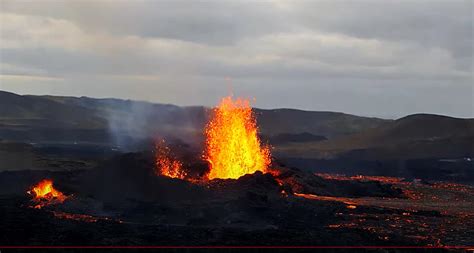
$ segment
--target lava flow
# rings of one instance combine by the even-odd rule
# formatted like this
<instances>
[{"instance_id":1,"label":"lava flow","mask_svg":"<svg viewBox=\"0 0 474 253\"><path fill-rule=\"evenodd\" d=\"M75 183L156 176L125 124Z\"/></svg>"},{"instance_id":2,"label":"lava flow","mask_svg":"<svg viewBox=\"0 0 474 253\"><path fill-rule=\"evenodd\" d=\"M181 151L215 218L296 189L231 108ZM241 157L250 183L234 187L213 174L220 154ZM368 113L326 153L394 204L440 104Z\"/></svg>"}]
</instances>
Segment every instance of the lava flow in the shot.
<instances>
[{"instance_id":1,"label":"lava flow","mask_svg":"<svg viewBox=\"0 0 474 253\"><path fill-rule=\"evenodd\" d=\"M234 101L231 95L222 99L218 107L213 110L212 116L205 129L206 141L206 148L203 156L205 160L209 162L210 167L210 171L208 175L209 179L221 178L226 179L230 178L235 179L247 174L251 174L257 171L266 172L271 162L270 149L268 146L262 146L257 135L258 127L257 129L256 120L248 100L238 98Z\"/></svg>"},{"instance_id":2,"label":"lava flow","mask_svg":"<svg viewBox=\"0 0 474 253\"><path fill-rule=\"evenodd\" d=\"M67 197L62 193L54 188L53 185L53 181L48 179L45 179L41 181L29 191L27 193L31 195L33 195L34 199L33 200L37 203L34 207L34 208L39 209L47 205L64 202Z\"/></svg>"},{"instance_id":3,"label":"lava flow","mask_svg":"<svg viewBox=\"0 0 474 253\"><path fill-rule=\"evenodd\" d=\"M182 163L177 159L171 156L170 148L166 144L164 140L156 145L156 158L157 174L169 177L174 178L184 179L187 174L182 167Z\"/></svg>"}]
</instances>

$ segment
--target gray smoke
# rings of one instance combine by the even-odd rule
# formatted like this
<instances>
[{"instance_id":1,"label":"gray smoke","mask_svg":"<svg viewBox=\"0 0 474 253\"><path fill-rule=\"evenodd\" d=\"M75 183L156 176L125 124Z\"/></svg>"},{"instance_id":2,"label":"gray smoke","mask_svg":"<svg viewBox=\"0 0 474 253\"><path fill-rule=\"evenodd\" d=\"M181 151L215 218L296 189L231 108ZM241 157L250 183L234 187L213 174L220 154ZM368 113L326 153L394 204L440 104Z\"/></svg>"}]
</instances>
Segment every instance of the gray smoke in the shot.
<instances>
[{"instance_id":1,"label":"gray smoke","mask_svg":"<svg viewBox=\"0 0 474 253\"><path fill-rule=\"evenodd\" d=\"M156 104L146 102L115 100L107 100L107 117L109 129L113 142L120 150L129 151L140 149L144 145L148 145L159 139L166 139L171 142L175 141L185 143L192 146L200 145L202 138L202 131L205 121L206 114L204 107L181 107L172 105Z\"/></svg>"}]
</instances>

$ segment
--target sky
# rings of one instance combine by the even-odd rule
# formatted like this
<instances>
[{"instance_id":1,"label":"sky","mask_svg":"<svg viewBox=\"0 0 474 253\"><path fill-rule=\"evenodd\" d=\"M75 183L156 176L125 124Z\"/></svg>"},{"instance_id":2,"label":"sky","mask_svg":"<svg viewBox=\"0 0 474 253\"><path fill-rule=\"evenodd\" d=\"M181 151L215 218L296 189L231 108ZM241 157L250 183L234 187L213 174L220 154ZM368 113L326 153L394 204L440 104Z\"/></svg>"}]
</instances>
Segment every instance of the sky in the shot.
<instances>
[{"instance_id":1,"label":"sky","mask_svg":"<svg viewBox=\"0 0 474 253\"><path fill-rule=\"evenodd\" d=\"M18 1L0 0L0 89L21 94L41 94L121 98L182 105L216 105L221 97L230 94L255 99L254 106L262 108L295 108L307 110L338 111L360 115L395 118L414 113L433 113L462 117L474 117L473 56L473 0L420 0L300 1L225 1L150 1Z\"/></svg>"}]
</instances>

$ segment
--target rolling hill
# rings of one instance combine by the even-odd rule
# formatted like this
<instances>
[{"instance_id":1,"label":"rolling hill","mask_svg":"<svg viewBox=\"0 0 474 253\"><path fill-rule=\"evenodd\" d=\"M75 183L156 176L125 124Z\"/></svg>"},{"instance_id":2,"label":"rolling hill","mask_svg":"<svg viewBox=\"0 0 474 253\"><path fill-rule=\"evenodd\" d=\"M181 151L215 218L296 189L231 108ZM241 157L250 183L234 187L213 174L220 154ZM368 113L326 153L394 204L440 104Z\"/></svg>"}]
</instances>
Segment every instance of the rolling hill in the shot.
<instances>
[{"instance_id":1,"label":"rolling hill","mask_svg":"<svg viewBox=\"0 0 474 253\"><path fill-rule=\"evenodd\" d=\"M276 151L287 156L323 159L331 159L340 158L365 160L396 159L420 159L438 157L472 157L474 153L474 119L463 119L437 115L427 114L416 114L401 118L390 123L379 127L369 129L347 136L339 137L335 139L324 141L301 144L295 143L278 147Z\"/></svg>"},{"instance_id":2,"label":"rolling hill","mask_svg":"<svg viewBox=\"0 0 474 253\"><path fill-rule=\"evenodd\" d=\"M136 139L170 135L176 138L187 139L195 139L200 137L209 113L209 108L201 107L181 107L173 105L116 99L97 99L85 97L37 96L27 95L23 96L7 92L0 91L0 138L20 141L35 142L39 141L112 142L118 139ZM329 139L341 136L353 134L365 129L383 125L391 121L375 118L363 117L335 112L319 112L288 109L277 109L271 110L255 109L258 121L262 135L272 138L281 134L298 135L306 133L315 136L319 139Z\"/></svg>"},{"instance_id":3,"label":"rolling hill","mask_svg":"<svg viewBox=\"0 0 474 253\"><path fill-rule=\"evenodd\" d=\"M383 159L447 157L457 157L472 156L474 139L474 119L463 119L431 114L414 114L395 120L388 120L358 116L335 112L306 111L291 109L280 109L266 110L255 108L261 135L273 145L278 156L323 159L333 159L337 158L370 160ZM85 97L33 96L29 95L23 96L7 92L0 91L0 139L27 142L95 143L124 146L128 143L156 137L172 137L188 143L200 143L202 139L202 131L211 109L203 107L181 107L173 105L116 99L97 99Z\"/></svg>"}]
</instances>

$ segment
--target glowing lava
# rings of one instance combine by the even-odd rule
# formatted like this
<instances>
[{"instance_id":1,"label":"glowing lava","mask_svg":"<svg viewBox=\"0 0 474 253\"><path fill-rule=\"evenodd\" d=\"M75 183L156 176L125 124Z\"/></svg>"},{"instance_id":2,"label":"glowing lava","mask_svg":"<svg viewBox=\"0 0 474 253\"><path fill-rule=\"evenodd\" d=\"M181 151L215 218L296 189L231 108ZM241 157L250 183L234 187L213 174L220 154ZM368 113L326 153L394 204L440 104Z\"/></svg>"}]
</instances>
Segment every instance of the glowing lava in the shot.
<instances>
[{"instance_id":1,"label":"glowing lava","mask_svg":"<svg viewBox=\"0 0 474 253\"><path fill-rule=\"evenodd\" d=\"M156 148L156 160L157 174L169 177L174 178L184 179L187 175L183 168L182 163L177 159L171 156L171 153L169 148L166 144L164 140L160 141L162 142L157 143Z\"/></svg>"},{"instance_id":2,"label":"glowing lava","mask_svg":"<svg viewBox=\"0 0 474 253\"><path fill-rule=\"evenodd\" d=\"M34 196L34 201L38 203L34 206L34 208L39 209L47 205L57 203L62 203L67 198L64 194L57 190L53 187L53 181L48 179L45 179L41 181L29 191L27 193Z\"/></svg>"},{"instance_id":3,"label":"glowing lava","mask_svg":"<svg viewBox=\"0 0 474 253\"><path fill-rule=\"evenodd\" d=\"M212 116L206 127L205 133L206 137L206 149L204 153L204 159L208 161L210 165L209 179L220 178L231 178L235 179L247 174L251 174L257 171L266 172L271 162L270 149L268 146L262 146L257 135L258 127L257 129L256 120L248 100L238 98L235 100L230 96L222 99L218 107L214 109Z\"/></svg>"}]
</instances>

